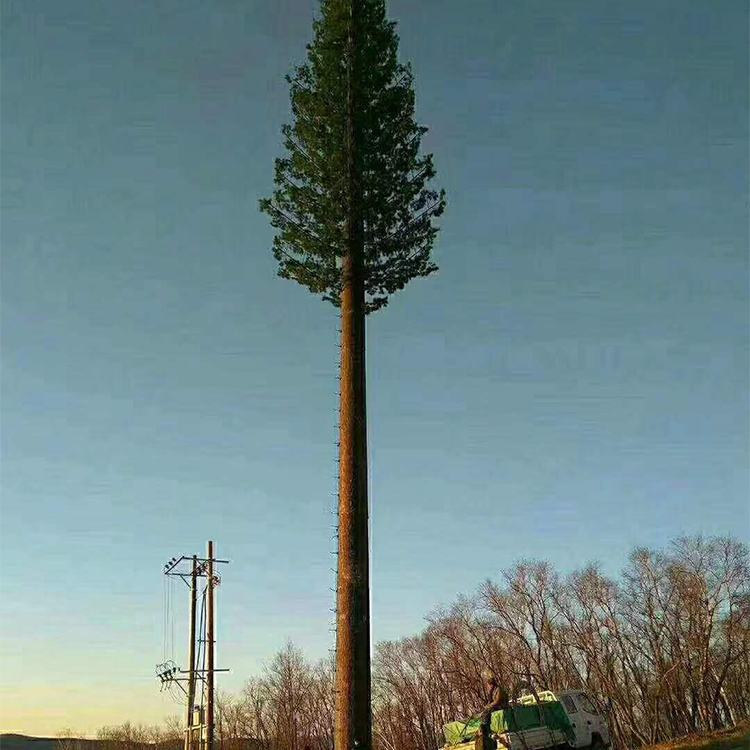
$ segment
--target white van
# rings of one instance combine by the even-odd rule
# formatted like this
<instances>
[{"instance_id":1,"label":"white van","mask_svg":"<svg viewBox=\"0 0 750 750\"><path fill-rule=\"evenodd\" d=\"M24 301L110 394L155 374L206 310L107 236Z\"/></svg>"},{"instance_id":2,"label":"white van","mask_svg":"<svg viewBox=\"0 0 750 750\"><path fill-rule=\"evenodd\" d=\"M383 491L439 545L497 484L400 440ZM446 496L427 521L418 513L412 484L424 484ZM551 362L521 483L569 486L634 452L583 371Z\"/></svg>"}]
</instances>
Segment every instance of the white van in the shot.
<instances>
[{"instance_id":1,"label":"white van","mask_svg":"<svg viewBox=\"0 0 750 750\"><path fill-rule=\"evenodd\" d=\"M606 720L598 714L595 707L584 691L577 690L566 690L557 695L550 691L540 691L538 695L540 705L552 701L559 701L568 717L574 733L573 738L568 737L562 730L544 726L515 732L506 732L493 736L497 741L499 750L547 750L551 748L561 746L569 748L591 748L591 750L602 750L611 744L609 729ZM538 702L533 695L525 695L516 701L523 705L534 705Z\"/></svg>"},{"instance_id":2,"label":"white van","mask_svg":"<svg viewBox=\"0 0 750 750\"><path fill-rule=\"evenodd\" d=\"M604 717L598 714L596 708L584 691L569 690L561 692L558 698L562 704L575 732L575 747L578 748L590 746L597 749L610 746L611 742L608 725Z\"/></svg>"}]
</instances>

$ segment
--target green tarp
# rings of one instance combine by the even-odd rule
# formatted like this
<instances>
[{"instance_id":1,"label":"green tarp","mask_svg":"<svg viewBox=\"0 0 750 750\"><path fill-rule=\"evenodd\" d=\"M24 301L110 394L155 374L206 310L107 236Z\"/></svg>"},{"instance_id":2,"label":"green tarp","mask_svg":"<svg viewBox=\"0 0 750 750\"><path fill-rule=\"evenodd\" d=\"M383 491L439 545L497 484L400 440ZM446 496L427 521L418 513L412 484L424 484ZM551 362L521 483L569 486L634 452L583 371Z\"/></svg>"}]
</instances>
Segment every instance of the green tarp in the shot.
<instances>
[{"instance_id":1,"label":"green tarp","mask_svg":"<svg viewBox=\"0 0 750 750\"><path fill-rule=\"evenodd\" d=\"M496 734L532 729L545 726L563 731L568 737L572 737L572 729L569 719L559 701L550 701L537 705L518 705L511 709L500 710L492 713L490 720L490 732ZM467 723L456 721L443 726L447 746L456 745L474 738L479 728L479 721L475 719Z\"/></svg>"}]
</instances>

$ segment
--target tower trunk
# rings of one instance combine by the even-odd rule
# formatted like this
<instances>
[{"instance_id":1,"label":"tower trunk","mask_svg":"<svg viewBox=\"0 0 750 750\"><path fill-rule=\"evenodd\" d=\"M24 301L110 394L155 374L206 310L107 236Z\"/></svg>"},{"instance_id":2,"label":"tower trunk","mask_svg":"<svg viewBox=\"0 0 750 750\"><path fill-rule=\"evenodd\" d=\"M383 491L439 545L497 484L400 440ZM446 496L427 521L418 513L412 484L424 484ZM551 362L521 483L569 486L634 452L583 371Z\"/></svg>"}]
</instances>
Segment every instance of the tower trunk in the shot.
<instances>
[{"instance_id":1,"label":"tower trunk","mask_svg":"<svg viewBox=\"0 0 750 750\"><path fill-rule=\"evenodd\" d=\"M346 143L348 198L346 231L347 245L342 267L341 322L341 370L339 457L339 534L338 557L335 739L335 750L371 750L370 608L369 603L369 543L368 526L365 323L364 242L362 214L362 185L356 157L359 137L356 114L355 34L357 27L357 0L350 0L350 18L347 51L347 122Z\"/></svg>"}]
</instances>

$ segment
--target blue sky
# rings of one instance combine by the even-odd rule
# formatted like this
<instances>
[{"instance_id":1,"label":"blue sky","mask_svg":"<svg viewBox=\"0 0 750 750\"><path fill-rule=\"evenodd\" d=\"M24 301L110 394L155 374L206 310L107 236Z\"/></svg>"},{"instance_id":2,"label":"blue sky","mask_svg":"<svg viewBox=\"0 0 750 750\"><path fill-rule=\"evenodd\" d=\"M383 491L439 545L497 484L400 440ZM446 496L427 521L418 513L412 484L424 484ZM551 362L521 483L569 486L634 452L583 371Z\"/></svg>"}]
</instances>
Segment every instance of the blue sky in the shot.
<instances>
[{"instance_id":1,"label":"blue sky","mask_svg":"<svg viewBox=\"0 0 750 750\"><path fill-rule=\"evenodd\" d=\"M158 694L152 667L163 657L161 564L174 555L202 551L208 537L232 560L219 593L219 666L233 667L221 687L235 689L290 637L317 659L330 647L336 402L336 314L303 288L277 278L269 248L273 232L256 204L272 187L273 156L281 154L280 125L290 117L284 74L303 57L315 4L309 0L36 0L6 0L2 5L2 420L0 730L43 734L68 725L83 732L128 718L152 721L177 709ZM567 572L594 559L615 576L634 544L661 546L680 533L748 535L748 9L742 0L713 5L695 0L428 3L393 0L388 7L399 24L402 57L415 67L418 114L449 201L436 253L440 275L415 282L368 322L368 379L373 543L373 628L375 640L404 636L422 628L424 615L523 557L545 557Z\"/></svg>"}]
</instances>

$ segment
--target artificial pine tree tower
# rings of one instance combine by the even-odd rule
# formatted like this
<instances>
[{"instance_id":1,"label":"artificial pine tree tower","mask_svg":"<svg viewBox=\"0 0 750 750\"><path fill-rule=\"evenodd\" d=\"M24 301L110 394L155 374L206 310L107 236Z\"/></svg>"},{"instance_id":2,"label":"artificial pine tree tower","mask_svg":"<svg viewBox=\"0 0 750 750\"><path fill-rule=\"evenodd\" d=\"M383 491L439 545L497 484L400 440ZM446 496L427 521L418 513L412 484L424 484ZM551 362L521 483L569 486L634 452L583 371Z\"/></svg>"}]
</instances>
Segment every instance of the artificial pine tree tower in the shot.
<instances>
[{"instance_id":1,"label":"artificial pine tree tower","mask_svg":"<svg viewBox=\"0 0 750 750\"><path fill-rule=\"evenodd\" d=\"M413 277L426 276L438 269L429 257L438 230L432 222L445 208L444 193L426 187L435 174L431 155L420 155L420 140L426 129L415 123L413 81L410 68L397 62L398 42L394 23L387 20L384 0L321 0L319 19L314 22L314 41L308 45L307 63L296 68L288 79L294 123L282 129L287 156L276 160L274 197L259 202L277 231L272 250L279 263L279 276L297 281L341 309L338 580L337 585L336 704L335 750L371 750L370 634L365 361L365 316L385 306L389 295L403 288Z\"/></svg>"}]
</instances>

